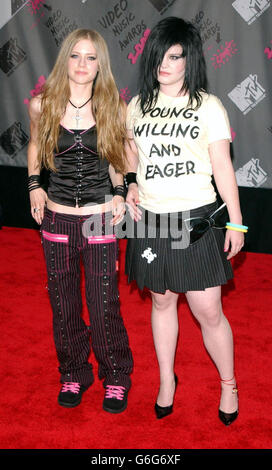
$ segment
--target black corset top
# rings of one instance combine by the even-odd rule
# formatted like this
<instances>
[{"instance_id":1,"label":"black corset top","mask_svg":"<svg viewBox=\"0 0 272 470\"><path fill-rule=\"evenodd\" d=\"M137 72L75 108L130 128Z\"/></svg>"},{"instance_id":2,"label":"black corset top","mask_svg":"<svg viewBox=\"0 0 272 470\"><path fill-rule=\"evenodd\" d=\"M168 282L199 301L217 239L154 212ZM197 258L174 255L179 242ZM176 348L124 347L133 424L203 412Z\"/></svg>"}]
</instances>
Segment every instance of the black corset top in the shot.
<instances>
[{"instance_id":1,"label":"black corset top","mask_svg":"<svg viewBox=\"0 0 272 470\"><path fill-rule=\"evenodd\" d=\"M107 159L102 159L97 152L97 138L96 125L86 130L69 130L60 125L60 134L58 144L58 151L53 158L57 172L51 171L49 178L48 196L50 200L60 204L74 207L77 205L81 207L88 204L100 204L105 202L105 196L111 195L111 183L109 175L109 163Z\"/></svg>"}]
</instances>

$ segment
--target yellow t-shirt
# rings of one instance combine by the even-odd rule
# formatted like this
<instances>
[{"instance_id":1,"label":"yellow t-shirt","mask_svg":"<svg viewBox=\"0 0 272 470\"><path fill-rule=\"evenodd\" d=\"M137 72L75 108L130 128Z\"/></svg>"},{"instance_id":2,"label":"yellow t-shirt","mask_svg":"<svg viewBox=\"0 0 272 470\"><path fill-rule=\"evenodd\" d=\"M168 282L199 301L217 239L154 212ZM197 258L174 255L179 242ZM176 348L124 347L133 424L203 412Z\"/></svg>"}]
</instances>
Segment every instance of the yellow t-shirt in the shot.
<instances>
[{"instance_id":1,"label":"yellow t-shirt","mask_svg":"<svg viewBox=\"0 0 272 470\"><path fill-rule=\"evenodd\" d=\"M189 107L187 109L188 96L178 97L170 97L159 91L157 102L152 111L143 116L136 96L130 101L127 111L127 128L133 132L134 139L138 149L139 161L137 176L140 203L142 207L155 213L174 212L188 210L216 201L216 195L211 180L212 168L208 151L208 145L213 142L224 139L231 140L231 132L227 112L219 99L211 94L202 93L203 100L201 106L196 111Z\"/></svg>"}]
</instances>

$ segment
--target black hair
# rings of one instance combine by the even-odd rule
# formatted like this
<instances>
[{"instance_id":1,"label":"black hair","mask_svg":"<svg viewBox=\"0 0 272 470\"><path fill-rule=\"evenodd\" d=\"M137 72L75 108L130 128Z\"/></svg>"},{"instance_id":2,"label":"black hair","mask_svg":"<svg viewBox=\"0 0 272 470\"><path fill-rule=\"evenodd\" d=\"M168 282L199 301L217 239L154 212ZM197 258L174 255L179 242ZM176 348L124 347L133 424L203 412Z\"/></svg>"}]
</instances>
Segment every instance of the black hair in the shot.
<instances>
[{"instance_id":1,"label":"black hair","mask_svg":"<svg viewBox=\"0 0 272 470\"><path fill-rule=\"evenodd\" d=\"M196 109L201 105L202 99L200 92L208 92L208 83L206 71L206 65L202 47L202 42L200 34L196 27L191 23L180 18L174 17L167 17L155 25L148 36L142 55L140 64L139 93L139 97L141 109L144 114L152 109L157 100L159 89L159 83L157 79L157 72L163 60L165 54L170 47L177 44L181 45L183 50L182 57L186 57L186 65L184 82L181 91L189 94L188 105L192 106L194 98L196 101Z\"/></svg>"}]
</instances>

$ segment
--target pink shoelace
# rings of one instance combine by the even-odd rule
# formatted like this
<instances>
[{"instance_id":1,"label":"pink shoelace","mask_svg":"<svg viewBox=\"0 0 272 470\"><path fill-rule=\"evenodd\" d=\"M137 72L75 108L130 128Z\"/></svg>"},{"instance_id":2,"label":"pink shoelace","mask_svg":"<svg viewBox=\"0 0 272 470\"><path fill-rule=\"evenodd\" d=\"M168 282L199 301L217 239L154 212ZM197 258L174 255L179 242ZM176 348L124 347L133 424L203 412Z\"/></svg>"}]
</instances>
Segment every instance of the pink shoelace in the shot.
<instances>
[{"instance_id":1,"label":"pink shoelace","mask_svg":"<svg viewBox=\"0 0 272 470\"><path fill-rule=\"evenodd\" d=\"M122 386L117 386L107 385L106 388L105 398L115 398L119 400L123 400L124 394L126 389Z\"/></svg>"},{"instance_id":2,"label":"pink shoelace","mask_svg":"<svg viewBox=\"0 0 272 470\"><path fill-rule=\"evenodd\" d=\"M80 384L76 382L65 382L62 387L61 392L71 392L76 394L79 393L80 389Z\"/></svg>"}]
</instances>

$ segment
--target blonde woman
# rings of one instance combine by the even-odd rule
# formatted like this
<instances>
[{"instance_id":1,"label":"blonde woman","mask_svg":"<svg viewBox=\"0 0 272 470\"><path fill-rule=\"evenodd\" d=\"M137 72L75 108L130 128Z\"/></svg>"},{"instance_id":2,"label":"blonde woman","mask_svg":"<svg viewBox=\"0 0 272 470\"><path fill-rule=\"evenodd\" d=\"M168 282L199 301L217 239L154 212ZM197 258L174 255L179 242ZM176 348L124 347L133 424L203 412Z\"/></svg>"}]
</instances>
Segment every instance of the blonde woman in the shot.
<instances>
[{"instance_id":1,"label":"blonde woman","mask_svg":"<svg viewBox=\"0 0 272 470\"><path fill-rule=\"evenodd\" d=\"M92 365L88 362L91 335L92 348L98 363L98 377L103 380L105 390L103 409L112 413L120 413L126 409L128 391L131 385L130 375L132 371L133 362L127 334L120 312L116 270L118 251L113 226L121 220L125 211L123 177L124 168L125 104L120 98L111 70L108 50L104 39L94 30L77 29L67 36L63 43L54 67L40 95L32 99L29 107L31 134L28 150L29 187L32 217L40 224L48 276L48 288L53 314L53 326L54 338L59 365L61 387L57 401L63 407L74 407L80 404L83 392L91 386L94 380ZM81 258L84 266L87 304L90 315L90 327L81 319L82 305L80 282L81 274L80 266ZM40 170L44 167L49 170L49 184L47 194L42 188L40 182Z\"/></svg>"}]
</instances>

